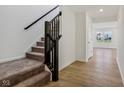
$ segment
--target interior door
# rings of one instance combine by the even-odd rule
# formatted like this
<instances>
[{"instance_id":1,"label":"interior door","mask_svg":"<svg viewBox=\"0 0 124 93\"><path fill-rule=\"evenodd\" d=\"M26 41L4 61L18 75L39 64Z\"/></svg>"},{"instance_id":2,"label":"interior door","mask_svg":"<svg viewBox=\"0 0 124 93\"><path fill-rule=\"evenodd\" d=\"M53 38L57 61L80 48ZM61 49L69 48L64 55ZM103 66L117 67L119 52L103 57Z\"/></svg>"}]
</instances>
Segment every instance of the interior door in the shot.
<instances>
[{"instance_id":1,"label":"interior door","mask_svg":"<svg viewBox=\"0 0 124 93\"><path fill-rule=\"evenodd\" d=\"M88 59L93 56L93 36L92 25L90 25L88 33Z\"/></svg>"}]
</instances>

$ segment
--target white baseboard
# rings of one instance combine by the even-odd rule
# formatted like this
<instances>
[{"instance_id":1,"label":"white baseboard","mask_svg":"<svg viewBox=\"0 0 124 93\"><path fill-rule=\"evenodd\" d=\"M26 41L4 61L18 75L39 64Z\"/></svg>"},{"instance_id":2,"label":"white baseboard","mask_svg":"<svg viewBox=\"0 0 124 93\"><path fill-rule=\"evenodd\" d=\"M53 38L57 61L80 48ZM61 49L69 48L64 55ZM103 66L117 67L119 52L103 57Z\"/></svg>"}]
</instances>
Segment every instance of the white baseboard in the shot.
<instances>
[{"instance_id":1,"label":"white baseboard","mask_svg":"<svg viewBox=\"0 0 124 93\"><path fill-rule=\"evenodd\" d=\"M122 73L121 68L119 62L118 57L116 57L116 61L119 69L119 71L121 75L123 86L124 84L124 77Z\"/></svg>"},{"instance_id":2,"label":"white baseboard","mask_svg":"<svg viewBox=\"0 0 124 93\"><path fill-rule=\"evenodd\" d=\"M68 63L70 64L64 64L63 66L59 66L59 71L60 71L72 64L73 63Z\"/></svg>"},{"instance_id":3,"label":"white baseboard","mask_svg":"<svg viewBox=\"0 0 124 93\"><path fill-rule=\"evenodd\" d=\"M59 64L59 71L60 71L67 67L76 61L74 60L75 61L70 61L67 63L60 66Z\"/></svg>"},{"instance_id":4,"label":"white baseboard","mask_svg":"<svg viewBox=\"0 0 124 93\"><path fill-rule=\"evenodd\" d=\"M60 71L67 67L73 63L77 61L86 63L86 61L78 60L73 61L69 62L71 63L65 64L63 66L59 66L59 71Z\"/></svg>"},{"instance_id":5,"label":"white baseboard","mask_svg":"<svg viewBox=\"0 0 124 93\"><path fill-rule=\"evenodd\" d=\"M17 60L18 59L25 58L25 54L23 55L14 57L2 59L0 59L0 63L4 63L10 61Z\"/></svg>"},{"instance_id":6,"label":"white baseboard","mask_svg":"<svg viewBox=\"0 0 124 93\"><path fill-rule=\"evenodd\" d=\"M76 59L76 61L85 62L85 63L89 61L88 60L87 58L84 58L80 59Z\"/></svg>"},{"instance_id":7,"label":"white baseboard","mask_svg":"<svg viewBox=\"0 0 124 93\"><path fill-rule=\"evenodd\" d=\"M94 48L98 48L109 49L117 49L117 47L92 47Z\"/></svg>"}]
</instances>

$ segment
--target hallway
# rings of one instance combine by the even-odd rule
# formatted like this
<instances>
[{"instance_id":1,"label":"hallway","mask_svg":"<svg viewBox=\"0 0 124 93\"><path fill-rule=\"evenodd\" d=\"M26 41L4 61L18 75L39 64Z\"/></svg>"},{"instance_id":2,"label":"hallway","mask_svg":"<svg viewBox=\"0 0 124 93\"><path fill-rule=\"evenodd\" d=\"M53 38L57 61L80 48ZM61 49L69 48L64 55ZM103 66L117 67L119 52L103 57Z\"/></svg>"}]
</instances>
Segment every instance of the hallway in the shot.
<instances>
[{"instance_id":1,"label":"hallway","mask_svg":"<svg viewBox=\"0 0 124 93\"><path fill-rule=\"evenodd\" d=\"M94 57L90 59L88 63L85 63L77 61L72 64L64 69L60 72L60 80L57 82L51 82L47 85L45 86L54 87L86 87L118 87L123 86L120 74L116 61L116 50L114 49L100 49L96 48L98 49L94 49Z\"/></svg>"}]
</instances>

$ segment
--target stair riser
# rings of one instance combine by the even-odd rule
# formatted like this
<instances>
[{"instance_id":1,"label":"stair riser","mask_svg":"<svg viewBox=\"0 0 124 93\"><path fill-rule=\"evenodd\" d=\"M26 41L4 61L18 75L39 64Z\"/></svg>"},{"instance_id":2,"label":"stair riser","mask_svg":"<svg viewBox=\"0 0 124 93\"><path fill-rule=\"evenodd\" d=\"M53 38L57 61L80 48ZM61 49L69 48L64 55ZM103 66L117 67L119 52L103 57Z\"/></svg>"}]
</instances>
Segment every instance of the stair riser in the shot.
<instances>
[{"instance_id":1,"label":"stair riser","mask_svg":"<svg viewBox=\"0 0 124 93\"><path fill-rule=\"evenodd\" d=\"M43 86L49 82L50 82L50 75L49 75L45 77L38 82L35 83L35 84L28 86L25 87L39 87Z\"/></svg>"},{"instance_id":2,"label":"stair riser","mask_svg":"<svg viewBox=\"0 0 124 93\"><path fill-rule=\"evenodd\" d=\"M41 41L45 41L45 38L41 38Z\"/></svg>"},{"instance_id":3,"label":"stair riser","mask_svg":"<svg viewBox=\"0 0 124 93\"><path fill-rule=\"evenodd\" d=\"M12 76L10 76L2 80L0 80L0 87L8 87L13 86L18 83L24 80L33 76L42 72L43 70L44 72L44 65L40 66L36 68L33 68L33 69L29 71L21 72Z\"/></svg>"},{"instance_id":4,"label":"stair riser","mask_svg":"<svg viewBox=\"0 0 124 93\"><path fill-rule=\"evenodd\" d=\"M50 81L50 73L49 72L45 72L45 71L35 76L30 78L15 85L14 87L40 87L46 84Z\"/></svg>"},{"instance_id":5,"label":"stair riser","mask_svg":"<svg viewBox=\"0 0 124 93\"><path fill-rule=\"evenodd\" d=\"M44 48L38 48L32 47L32 52L44 53Z\"/></svg>"},{"instance_id":6,"label":"stair riser","mask_svg":"<svg viewBox=\"0 0 124 93\"><path fill-rule=\"evenodd\" d=\"M31 54L26 54L26 57L32 59L44 62L44 56L39 56Z\"/></svg>"},{"instance_id":7,"label":"stair riser","mask_svg":"<svg viewBox=\"0 0 124 93\"><path fill-rule=\"evenodd\" d=\"M44 42L37 42L37 46L44 46Z\"/></svg>"}]
</instances>

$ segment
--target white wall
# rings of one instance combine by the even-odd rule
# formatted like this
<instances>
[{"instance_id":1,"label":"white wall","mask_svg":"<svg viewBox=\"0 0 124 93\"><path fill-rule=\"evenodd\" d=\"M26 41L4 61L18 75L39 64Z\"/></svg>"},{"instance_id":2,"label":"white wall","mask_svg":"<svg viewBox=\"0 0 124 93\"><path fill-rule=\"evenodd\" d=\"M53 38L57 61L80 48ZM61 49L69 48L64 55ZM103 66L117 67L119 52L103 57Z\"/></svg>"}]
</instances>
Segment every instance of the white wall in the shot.
<instances>
[{"instance_id":1,"label":"white wall","mask_svg":"<svg viewBox=\"0 0 124 93\"><path fill-rule=\"evenodd\" d=\"M55 11L50 14L33 26L27 30L24 30L24 26L25 27L35 20L40 17L55 6L46 6L42 5L40 6L0 6L0 62L3 62L12 60L17 58L24 57L26 51L31 47L34 42L35 44L37 40L42 36L43 36L44 30L44 22L45 20L49 20L53 18L59 11L59 8L55 10Z\"/></svg>"},{"instance_id":2,"label":"white wall","mask_svg":"<svg viewBox=\"0 0 124 93\"><path fill-rule=\"evenodd\" d=\"M117 48L117 33L118 35L117 30L117 22L106 22L102 23L98 23L94 24L93 29L93 42L94 40L93 45L94 47L103 48ZM108 43L109 42L97 42L96 37L96 33L99 32L106 32L107 31L112 31L112 41Z\"/></svg>"},{"instance_id":3,"label":"white wall","mask_svg":"<svg viewBox=\"0 0 124 93\"><path fill-rule=\"evenodd\" d=\"M87 60L86 51L87 53L86 43L87 45L86 38L87 33L85 32L89 30L89 25L90 21L91 21L89 17L86 19L87 15L88 16L85 12L79 13L73 12L75 11L70 10L69 6L63 6L61 7L62 13L62 23L61 27L62 37L60 40L60 48L59 59L60 57L59 66L60 70L64 68L75 61L76 60L83 61L81 62L86 62Z\"/></svg>"},{"instance_id":4,"label":"white wall","mask_svg":"<svg viewBox=\"0 0 124 93\"><path fill-rule=\"evenodd\" d=\"M88 35L92 28L91 29L92 22L90 16L85 12L81 12L83 13L76 13L76 60L78 60L84 62L88 62L88 54L89 56L88 51L89 51L88 48L88 40L89 36Z\"/></svg>"},{"instance_id":5,"label":"white wall","mask_svg":"<svg viewBox=\"0 0 124 93\"><path fill-rule=\"evenodd\" d=\"M119 22L119 27L118 32L119 30L118 35L118 56L117 60L118 64L121 74L123 82L124 85L124 6L121 6L119 13L119 19L118 24Z\"/></svg>"},{"instance_id":6,"label":"white wall","mask_svg":"<svg viewBox=\"0 0 124 93\"><path fill-rule=\"evenodd\" d=\"M60 62L59 60L59 68L60 70L64 68L75 61L75 14L70 10L69 10L68 6L63 6L61 7L62 13L62 22L61 26L62 38L60 40L60 45L59 58Z\"/></svg>"},{"instance_id":7,"label":"white wall","mask_svg":"<svg viewBox=\"0 0 124 93\"><path fill-rule=\"evenodd\" d=\"M86 61L86 13L76 13L76 60L82 61Z\"/></svg>"},{"instance_id":8,"label":"white wall","mask_svg":"<svg viewBox=\"0 0 124 93\"><path fill-rule=\"evenodd\" d=\"M24 27L28 25L35 20L52 8L56 6L0 6L0 16L1 14L0 21L0 31L1 29L0 34L0 62L4 62L20 58L25 56L25 53L34 43L42 37L40 36L44 36L44 21L52 19L60 10L59 8L57 9L46 17L33 26L27 30L24 30ZM62 13L62 18L61 23L62 21L61 27L61 31L62 37L60 40L60 49L59 54L60 58L59 68L60 70L64 68L76 60L75 57L75 15L67 6L63 6L61 7Z\"/></svg>"}]
</instances>

